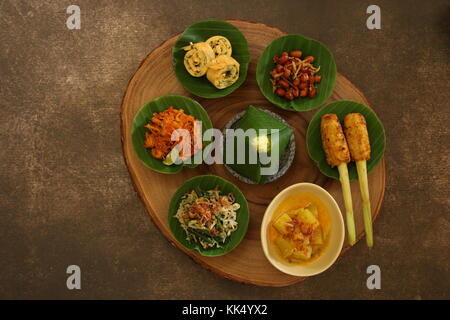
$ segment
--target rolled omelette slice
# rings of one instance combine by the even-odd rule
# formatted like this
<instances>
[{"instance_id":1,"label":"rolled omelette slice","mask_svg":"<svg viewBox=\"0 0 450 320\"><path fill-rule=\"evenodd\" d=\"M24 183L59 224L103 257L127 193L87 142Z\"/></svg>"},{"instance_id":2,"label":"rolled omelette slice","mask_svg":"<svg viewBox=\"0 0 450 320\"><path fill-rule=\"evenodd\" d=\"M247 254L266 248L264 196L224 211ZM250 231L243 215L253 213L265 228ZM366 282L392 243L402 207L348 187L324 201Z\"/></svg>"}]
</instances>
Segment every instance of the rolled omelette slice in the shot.
<instances>
[{"instance_id":1,"label":"rolled omelette slice","mask_svg":"<svg viewBox=\"0 0 450 320\"><path fill-rule=\"evenodd\" d=\"M199 42L194 44L192 43L188 46L182 48L187 51L184 57L184 64L186 69L192 76L196 77L200 77L206 74L208 68L208 64L216 57L213 50L207 43L203 42Z\"/></svg>"},{"instance_id":2,"label":"rolled omelette slice","mask_svg":"<svg viewBox=\"0 0 450 320\"><path fill-rule=\"evenodd\" d=\"M206 42L213 50L216 58L217 57L221 55L222 55L231 57L232 51L232 47L230 42L226 37L220 36L213 36L206 40Z\"/></svg>"},{"instance_id":3,"label":"rolled omelette slice","mask_svg":"<svg viewBox=\"0 0 450 320\"><path fill-rule=\"evenodd\" d=\"M219 89L223 89L228 87L232 85L238 80L239 76L239 71L240 65L234 58L222 55L220 55L209 63L207 73L207 78L215 87Z\"/></svg>"}]
</instances>

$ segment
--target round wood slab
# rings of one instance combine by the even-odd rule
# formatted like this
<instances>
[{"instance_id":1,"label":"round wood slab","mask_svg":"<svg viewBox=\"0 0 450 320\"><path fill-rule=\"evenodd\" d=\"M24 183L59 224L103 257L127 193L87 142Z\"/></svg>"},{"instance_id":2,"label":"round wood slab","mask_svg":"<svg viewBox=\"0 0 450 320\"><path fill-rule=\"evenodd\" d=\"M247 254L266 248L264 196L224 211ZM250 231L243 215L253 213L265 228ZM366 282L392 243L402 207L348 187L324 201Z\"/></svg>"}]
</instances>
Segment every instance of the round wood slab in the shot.
<instances>
[{"instance_id":1,"label":"round wood slab","mask_svg":"<svg viewBox=\"0 0 450 320\"><path fill-rule=\"evenodd\" d=\"M260 226L265 209L275 195L288 186L300 182L309 182L317 184L328 190L336 200L343 212L344 208L340 183L321 174L308 155L306 147L306 134L308 123L317 109L307 112L293 112L284 110L270 104L259 91L255 76L256 65L260 55L266 46L273 40L286 34L279 30L262 24L233 20L228 21L239 28L248 40L250 54L252 58L246 82L238 89L226 97L218 99L204 99L192 95L185 90L176 78L172 66L172 48L178 36L172 37L151 52L143 61L129 83L124 96L121 108L121 136L125 161L135 188L154 222L169 241L204 267L223 277L245 283L266 286L286 286L304 279L284 274L272 266L264 256L260 241ZM180 173L173 175L165 175L150 170L139 161L134 152L131 139L131 129L134 116L141 106L155 98L167 94L182 94L197 100L207 111L215 127L221 129L236 114L252 105L275 112L288 121L295 130L296 146L296 154L293 165L282 178L265 185L248 185L237 180L221 165L201 165L194 169L184 168ZM214 174L225 178L238 186L247 198L250 208L250 221L248 231L244 239L238 247L228 254L218 257L204 257L194 252L186 250L176 242L169 229L167 218L168 205L172 195L181 184L188 179L201 174ZM378 215L382 204L385 187L385 163L383 158L379 165L369 176L369 182L373 219ZM354 100L369 105L363 94L344 76L338 74L334 93L327 103L343 99ZM364 234L361 199L358 182L351 183L358 239L362 238ZM340 255L348 249L347 244Z\"/></svg>"}]
</instances>

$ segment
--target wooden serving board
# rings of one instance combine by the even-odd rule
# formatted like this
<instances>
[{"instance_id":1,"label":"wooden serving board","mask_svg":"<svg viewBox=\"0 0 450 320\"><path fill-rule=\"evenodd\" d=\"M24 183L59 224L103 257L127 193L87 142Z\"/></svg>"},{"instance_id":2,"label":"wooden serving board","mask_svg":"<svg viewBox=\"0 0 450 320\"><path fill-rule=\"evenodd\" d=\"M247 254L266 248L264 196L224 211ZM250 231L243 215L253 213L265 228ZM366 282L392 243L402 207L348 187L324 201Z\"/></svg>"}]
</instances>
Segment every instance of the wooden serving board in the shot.
<instances>
[{"instance_id":1,"label":"wooden serving board","mask_svg":"<svg viewBox=\"0 0 450 320\"><path fill-rule=\"evenodd\" d=\"M227 97L216 99L205 99L194 96L185 90L175 76L172 66L172 48L176 41L178 35L171 38L152 51L143 61L129 83L124 96L121 108L121 136L125 161L135 188L154 222L169 241L204 267L223 277L240 282L264 286L286 286L304 279L284 274L272 266L264 256L260 241L260 226L266 207L276 194L286 187L299 182L310 182L320 185L330 192L344 213L342 194L339 181L328 178L322 175L308 155L306 145L306 134L308 123L317 109L307 112L297 112L287 111L270 104L260 92L255 78L256 64L264 48L273 40L286 34L280 30L261 24L232 20L228 21L239 28L247 39L250 53L252 58L246 82L238 89ZM248 185L237 180L221 165L201 165L194 169L184 168L180 173L173 175L160 174L147 168L139 161L134 152L131 139L131 129L134 116L143 104L164 94L182 94L197 100L207 111L215 128L222 129L234 115L252 105L270 110L279 114L295 128L296 154L293 165L283 177L267 185ZM176 242L169 229L167 218L168 205L172 195L181 184L188 179L201 174L215 174L229 180L240 188L248 200L250 209L250 221L248 231L244 239L238 247L228 254L218 257L204 257L194 252L186 250ZM373 220L377 217L382 204L385 187L385 163L383 158L379 165L369 176L369 184L372 208ZM347 79L343 75L338 74L334 93L327 103L337 100L346 99L358 101L369 105L363 94ZM364 234L361 200L357 181L351 184L358 239L362 238ZM344 245L343 253L348 249L348 245Z\"/></svg>"}]
</instances>

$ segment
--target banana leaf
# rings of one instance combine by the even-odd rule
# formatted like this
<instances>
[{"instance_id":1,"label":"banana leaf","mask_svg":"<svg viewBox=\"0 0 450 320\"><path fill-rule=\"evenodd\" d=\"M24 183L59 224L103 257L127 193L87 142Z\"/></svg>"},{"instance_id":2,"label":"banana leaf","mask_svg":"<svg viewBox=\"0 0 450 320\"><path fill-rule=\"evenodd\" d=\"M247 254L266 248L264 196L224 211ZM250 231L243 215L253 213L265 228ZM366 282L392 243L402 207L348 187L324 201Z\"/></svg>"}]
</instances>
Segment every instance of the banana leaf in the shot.
<instances>
[{"instance_id":1,"label":"banana leaf","mask_svg":"<svg viewBox=\"0 0 450 320\"><path fill-rule=\"evenodd\" d=\"M177 41L173 49L173 57L174 69L176 76L186 90L198 96L205 98L216 98L223 97L231 93L244 83L247 76L248 67L250 60L247 41L243 34L234 26L228 22L217 20L199 21L187 28ZM189 45L191 41L194 43L206 41L209 37L220 35L226 37L230 42L232 46L232 57L239 62L240 66L239 79L232 85L224 89L218 89L207 80L206 76L200 77L194 77L189 74L184 65L184 56L187 52L181 48Z\"/></svg>"},{"instance_id":2,"label":"banana leaf","mask_svg":"<svg viewBox=\"0 0 450 320\"><path fill-rule=\"evenodd\" d=\"M381 122L373 110L363 104L353 101L348 101L344 100L331 103L319 110L314 116L309 124L307 132L307 146L308 152L311 158L317 165L322 173L327 176L334 179L339 179L339 173L337 168L332 168L326 161L326 156L322 146L321 135L320 130L321 118L324 114L335 113L343 125L345 116L350 113L360 113L365 117L368 131L371 149L371 157L367 162L367 172L370 173L378 164L383 156L386 144L386 140L384 128ZM358 176L355 162L348 163L348 171L350 180L357 180Z\"/></svg>"},{"instance_id":3,"label":"banana leaf","mask_svg":"<svg viewBox=\"0 0 450 320\"><path fill-rule=\"evenodd\" d=\"M249 106L245 114L233 128L234 129L242 129L245 131L249 129L254 129L258 132L261 129L266 129L270 147L268 152L269 158L274 148L278 148L279 155L278 160L279 161L286 150L291 138L293 134L292 128L282 122L266 112L253 106ZM270 166L270 164L262 165L258 158L255 164L250 163L249 148L251 148L249 139L247 138L245 142L245 150L238 150L235 137L234 154L234 163L230 164L227 164L232 170L256 183L261 184L266 183L270 176L261 174L261 168ZM271 138L270 131L272 129L279 129L279 138L277 143ZM237 154L245 151L245 164L237 164ZM225 147L224 155L226 160L226 149Z\"/></svg>"},{"instance_id":4,"label":"banana leaf","mask_svg":"<svg viewBox=\"0 0 450 320\"><path fill-rule=\"evenodd\" d=\"M324 103L332 94L335 85L337 69L331 52L321 42L299 35L288 35L276 39L266 48L259 59L256 72L256 77L260 90L270 102L284 109L295 111L307 111L318 107ZM277 96L275 92L273 92L270 73L276 65L273 60L275 55L281 56L282 52L289 52L293 50L301 50L303 53L302 57L311 56L315 56L314 66L320 66L320 70L317 74L322 76L321 80L316 86L317 90L317 94L315 98L304 97L300 97L290 101L282 97Z\"/></svg>"},{"instance_id":5,"label":"banana leaf","mask_svg":"<svg viewBox=\"0 0 450 320\"><path fill-rule=\"evenodd\" d=\"M198 165L194 163L188 163L174 164L170 166L163 164L162 160L154 158L151 154L151 150L144 148L145 132L151 132L144 126L149 122L152 117L153 113L158 113L164 111L170 106L172 106L176 109L183 109L186 114L193 115L196 120L202 121L202 132L205 132L207 129L212 128L212 123L207 113L199 103L187 97L179 95L166 95L157 98L146 104L139 110L134 119L131 132L133 145L136 155L143 164L149 168L155 171L166 174L175 174L182 170L183 166L186 166L192 168ZM210 143L204 141L203 144L205 148ZM197 151L201 153L203 151Z\"/></svg>"},{"instance_id":6,"label":"banana leaf","mask_svg":"<svg viewBox=\"0 0 450 320\"><path fill-rule=\"evenodd\" d=\"M218 256L226 254L238 246L244 237L247 231L249 220L249 213L248 204L242 192L235 185L220 177L212 175L203 175L192 178L183 183L174 194L169 204L168 215L168 220L170 229L175 238L181 245L190 250L194 250L205 256ZM240 204L240 209L237 210L237 216L236 220L238 224L237 228L219 248L212 248L204 249L199 243L191 242L186 239L187 235L177 219L174 217L178 209L182 196L194 189L198 194L210 190L217 188L225 195L231 192L235 196L236 202Z\"/></svg>"}]
</instances>

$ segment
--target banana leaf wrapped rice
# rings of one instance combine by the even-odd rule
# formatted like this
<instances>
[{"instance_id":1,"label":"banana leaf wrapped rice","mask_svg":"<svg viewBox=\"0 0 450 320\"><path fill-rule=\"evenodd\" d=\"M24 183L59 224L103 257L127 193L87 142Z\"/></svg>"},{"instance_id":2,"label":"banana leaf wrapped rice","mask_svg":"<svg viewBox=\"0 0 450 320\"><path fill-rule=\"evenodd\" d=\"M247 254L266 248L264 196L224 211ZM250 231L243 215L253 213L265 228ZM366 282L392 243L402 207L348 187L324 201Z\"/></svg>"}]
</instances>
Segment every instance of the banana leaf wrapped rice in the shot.
<instances>
[{"instance_id":1,"label":"banana leaf wrapped rice","mask_svg":"<svg viewBox=\"0 0 450 320\"><path fill-rule=\"evenodd\" d=\"M286 123L278 119L269 112L250 105L243 116L230 127L235 130L230 134L225 135L224 161L226 165L231 172L245 178L244 181L251 183L262 184L270 182L274 180L283 174L282 169L289 166L291 161L288 160L284 163L287 154L292 151L288 158L293 158L293 150L288 150L295 147L293 133L293 129ZM249 132L252 128L257 135L245 135L245 139L244 148L239 144L240 134ZM278 130L278 139L272 135L272 129ZM268 168L276 169L276 171L268 170ZM256 152L256 160L254 157Z\"/></svg>"}]
</instances>

